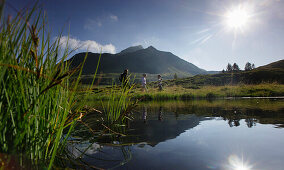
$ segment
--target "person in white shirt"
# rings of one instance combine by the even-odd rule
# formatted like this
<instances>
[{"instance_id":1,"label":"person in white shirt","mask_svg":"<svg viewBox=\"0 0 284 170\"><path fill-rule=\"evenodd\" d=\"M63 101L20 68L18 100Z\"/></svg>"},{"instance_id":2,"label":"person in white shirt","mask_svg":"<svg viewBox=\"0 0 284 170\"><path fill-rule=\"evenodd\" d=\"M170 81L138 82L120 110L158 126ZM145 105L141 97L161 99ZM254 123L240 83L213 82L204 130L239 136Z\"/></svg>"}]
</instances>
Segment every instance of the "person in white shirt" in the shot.
<instances>
[{"instance_id":1,"label":"person in white shirt","mask_svg":"<svg viewBox=\"0 0 284 170\"><path fill-rule=\"evenodd\" d=\"M142 88L143 93L146 89L146 91L147 93L146 80L147 75L144 73L142 79L141 78Z\"/></svg>"},{"instance_id":2,"label":"person in white shirt","mask_svg":"<svg viewBox=\"0 0 284 170\"><path fill-rule=\"evenodd\" d=\"M161 91L163 89L162 84L162 80L161 75L158 75L158 83L159 91Z\"/></svg>"}]
</instances>

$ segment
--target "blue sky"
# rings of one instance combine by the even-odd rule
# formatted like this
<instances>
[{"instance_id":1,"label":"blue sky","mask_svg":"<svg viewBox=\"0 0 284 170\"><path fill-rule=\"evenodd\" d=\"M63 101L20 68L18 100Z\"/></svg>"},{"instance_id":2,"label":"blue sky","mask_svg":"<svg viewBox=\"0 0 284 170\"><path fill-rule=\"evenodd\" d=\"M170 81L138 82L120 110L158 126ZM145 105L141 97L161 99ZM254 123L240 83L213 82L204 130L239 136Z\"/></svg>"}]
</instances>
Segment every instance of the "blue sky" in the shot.
<instances>
[{"instance_id":1,"label":"blue sky","mask_svg":"<svg viewBox=\"0 0 284 170\"><path fill-rule=\"evenodd\" d=\"M141 45L145 48L151 45L162 51L169 51L183 59L192 63L206 70L221 70L226 67L227 63L236 63L243 69L246 62L251 62L258 66L264 65L279 60L284 59L284 9L284 0L201 0L109 0L52 0L44 1L42 0L38 2L46 12L48 19L48 24L54 38L64 27L63 36L70 35L70 46L73 47L81 46L76 52L86 51L87 47L91 52L105 52L116 53L130 46L137 45ZM244 25L240 28L229 28L226 18L230 12L238 8L245 9L249 17ZM25 7L31 7L35 1L31 0L8 0L9 4L18 9ZM9 8L6 12L13 13L13 9ZM66 40L64 36L62 42Z\"/></svg>"}]
</instances>

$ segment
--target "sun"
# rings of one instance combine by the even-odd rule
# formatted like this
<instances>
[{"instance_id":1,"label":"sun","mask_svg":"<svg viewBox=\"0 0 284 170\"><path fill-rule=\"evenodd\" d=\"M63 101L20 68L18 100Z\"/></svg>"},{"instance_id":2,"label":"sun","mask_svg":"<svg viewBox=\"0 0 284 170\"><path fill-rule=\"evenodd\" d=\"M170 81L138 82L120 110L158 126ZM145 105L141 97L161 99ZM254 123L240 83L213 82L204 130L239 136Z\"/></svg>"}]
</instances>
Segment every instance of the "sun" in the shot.
<instances>
[{"instance_id":1,"label":"sun","mask_svg":"<svg viewBox=\"0 0 284 170\"><path fill-rule=\"evenodd\" d=\"M226 13L225 16L225 22L227 27L231 29L238 30L243 30L249 24L250 14L249 16L249 11L245 8L241 6L239 6L234 8L233 8Z\"/></svg>"}]
</instances>

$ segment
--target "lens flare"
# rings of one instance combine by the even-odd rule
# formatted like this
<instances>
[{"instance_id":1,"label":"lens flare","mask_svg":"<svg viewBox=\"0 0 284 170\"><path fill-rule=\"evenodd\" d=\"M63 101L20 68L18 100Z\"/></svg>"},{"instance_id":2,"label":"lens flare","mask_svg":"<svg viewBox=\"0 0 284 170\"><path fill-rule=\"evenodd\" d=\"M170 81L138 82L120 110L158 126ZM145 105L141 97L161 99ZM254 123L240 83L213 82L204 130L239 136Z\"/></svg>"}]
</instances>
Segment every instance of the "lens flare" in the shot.
<instances>
[{"instance_id":1,"label":"lens flare","mask_svg":"<svg viewBox=\"0 0 284 170\"><path fill-rule=\"evenodd\" d=\"M236 155L230 155L228 158L228 163L225 167L226 169L233 170L252 170L253 166L248 163L249 162L244 162L243 158L244 157L240 158Z\"/></svg>"},{"instance_id":2,"label":"lens flare","mask_svg":"<svg viewBox=\"0 0 284 170\"><path fill-rule=\"evenodd\" d=\"M226 15L227 21L227 25L232 28L237 29L235 28L240 28L244 27L247 23L249 19L249 15L248 15L247 11L246 11L242 9L238 8L239 9L235 9L232 11L228 12L227 17Z\"/></svg>"},{"instance_id":3,"label":"lens flare","mask_svg":"<svg viewBox=\"0 0 284 170\"><path fill-rule=\"evenodd\" d=\"M245 28L246 30L251 22L252 14L252 7L246 4L242 4L229 9L228 9L224 16L224 22L227 28L235 31L239 30L243 32Z\"/></svg>"}]
</instances>

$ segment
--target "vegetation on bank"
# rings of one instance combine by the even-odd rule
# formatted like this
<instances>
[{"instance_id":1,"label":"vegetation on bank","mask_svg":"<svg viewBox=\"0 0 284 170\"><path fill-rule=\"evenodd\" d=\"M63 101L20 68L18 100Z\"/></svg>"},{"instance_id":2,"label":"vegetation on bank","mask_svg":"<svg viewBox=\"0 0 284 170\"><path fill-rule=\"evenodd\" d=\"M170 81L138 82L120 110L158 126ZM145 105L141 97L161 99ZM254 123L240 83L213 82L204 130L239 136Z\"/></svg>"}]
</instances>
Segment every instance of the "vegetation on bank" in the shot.
<instances>
[{"instance_id":1,"label":"vegetation on bank","mask_svg":"<svg viewBox=\"0 0 284 170\"><path fill-rule=\"evenodd\" d=\"M226 110L230 111L234 110L238 107L238 110L246 110L248 109L253 110L257 110L259 109L269 113L269 111L281 111L281 109L284 109L284 100L264 99L253 98L249 99L238 99L230 98L226 100L220 99L219 101L218 99L214 100L201 100L179 101L148 101L142 102L140 103L144 106L148 106L157 110L162 106L166 109L171 110L180 110L184 109L185 111L190 109L191 108L199 108L198 111L202 108L222 108L222 110Z\"/></svg>"},{"instance_id":2,"label":"vegetation on bank","mask_svg":"<svg viewBox=\"0 0 284 170\"><path fill-rule=\"evenodd\" d=\"M216 98L239 97L271 97L284 96L284 85L275 83L265 83L267 84L249 85L241 84L237 85L215 86L192 86L190 87L178 85L164 86L164 89L160 92L157 87L152 84L148 89L148 92L142 92L139 86L135 88L130 92L130 96L134 99L147 100L179 100L202 99L212 99ZM100 87L93 90L95 95L91 95L86 98L89 102L96 100L107 100L109 95L108 87Z\"/></svg>"}]
</instances>

